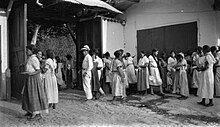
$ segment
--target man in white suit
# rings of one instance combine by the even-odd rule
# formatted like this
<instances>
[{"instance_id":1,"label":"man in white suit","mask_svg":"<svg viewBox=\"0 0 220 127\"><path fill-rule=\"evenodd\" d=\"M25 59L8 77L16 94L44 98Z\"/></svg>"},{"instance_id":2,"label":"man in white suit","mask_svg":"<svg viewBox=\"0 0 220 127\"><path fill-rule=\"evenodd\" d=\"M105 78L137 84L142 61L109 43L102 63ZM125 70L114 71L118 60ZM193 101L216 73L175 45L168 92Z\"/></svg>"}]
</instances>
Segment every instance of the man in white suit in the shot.
<instances>
[{"instance_id":1,"label":"man in white suit","mask_svg":"<svg viewBox=\"0 0 220 127\"><path fill-rule=\"evenodd\" d=\"M82 51L84 56L85 56L82 64L82 74L83 88L85 92L87 100L91 100L93 96L92 97L91 82L91 78L92 76L91 71L93 67L93 62L92 58L89 54L89 51L90 49L88 45L84 45L84 47L80 50Z\"/></svg>"}]
</instances>

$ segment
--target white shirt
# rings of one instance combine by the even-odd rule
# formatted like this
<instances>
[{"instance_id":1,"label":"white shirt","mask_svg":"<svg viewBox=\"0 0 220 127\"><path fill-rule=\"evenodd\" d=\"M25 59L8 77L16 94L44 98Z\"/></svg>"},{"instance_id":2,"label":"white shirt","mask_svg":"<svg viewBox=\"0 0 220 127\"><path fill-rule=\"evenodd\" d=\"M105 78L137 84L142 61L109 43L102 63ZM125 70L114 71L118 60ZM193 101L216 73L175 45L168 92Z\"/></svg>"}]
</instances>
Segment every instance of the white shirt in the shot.
<instances>
[{"instance_id":1,"label":"white shirt","mask_svg":"<svg viewBox=\"0 0 220 127\"><path fill-rule=\"evenodd\" d=\"M170 57L168 59L168 66L167 67L168 71L172 71L170 70L175 68L172 67L174 66L178 63L177 62L176 58Z\"/></svg>"},{"instance_id":2,"label":"white shirt","mask_svg":"<svg viewBox=\"0 0 220 127\"><path fill-rule=\"evenodd\" d=\"M153 67L157 68L158 67L157 62L155 59L158 59L156 58L154 59L152 55L149 56L150 66Z\"/></svg>"},{"instance_id":3,"label":"white shirt","mask_svg":"<svg viewBox=\"0 0 220 127\"><path fill-rule=\"evenodd\" d=\"M144 57L139 59L138 66L141 66L146 64L147 63L148 64L149 63L149 59L145 56Z\"/></svg>"},{"instance_id":4,"label":"white shirt","mask_svg":"<svg viewBox=\"0 0 220 127\"><path fill-rule=\"evenodd\" d=\"M34 53L33 55L29 57L27 62L26 65L26 71L29 72L34 72L39 69L40 69L40 63L38 59Z\"/></svg>"},{"instance_id":5,"label":"white shirt","mask_svg":"<svg viewBox=\"0 0 220 127\"><path fill-rule=\"evenodd\" d=\"M93 62L92 58L88 53L84 58L82 65L82 69L87 71L88 72L92 70L93 66Z\"/></svg>"},{"instance_id":6,"label":"white shirt","mask_svg":"<svg viewBox=\"0 0 220 127\"><path fill-rule=\"evenodd\" d=\"M102 59L100 57L96 56L96 59L98 63L98 66L96 66L102 68L101 71L103 69L104 65Z\"/></svg>"},{"instance_id":7,"label":"white shirt","mask_svg":"<svg viewBox=\"0 0 220 127\"><path fill-rule=\"evenodd\" d=\"M217 61L217 65L219 65L220 67L220 51L217 52L215 57Z\"/></svg>"}]
</instances>

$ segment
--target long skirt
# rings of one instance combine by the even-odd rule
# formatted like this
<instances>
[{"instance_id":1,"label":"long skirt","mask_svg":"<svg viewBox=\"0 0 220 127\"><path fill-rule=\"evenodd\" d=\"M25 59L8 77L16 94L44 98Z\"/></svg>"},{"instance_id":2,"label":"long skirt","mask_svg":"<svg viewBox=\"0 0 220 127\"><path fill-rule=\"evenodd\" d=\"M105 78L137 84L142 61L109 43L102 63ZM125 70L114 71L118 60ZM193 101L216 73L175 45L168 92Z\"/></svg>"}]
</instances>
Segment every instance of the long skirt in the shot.
<instances>
[{"instance_id":1,"label":"long skirt","mask_svg":"<svg viewBox=\"0 0 220 127\"><path fill-rule=\"evenodd\" d=\"M197 95L201 98L213 99L214 93L214 77L213 70L211 69L209 69L200 73L200 84L199 88L197 92Z\"/></svg>"},{"instance_id":2,"label":"long skirt","mask_svg":"<svg viewBox=\"0 0 220 127\"><path fill-rule=\"evenodd\" d=\"M199 80L200 76L199 78L199 73L195 68L193 71L192 82L191 86L192 84L191 88L199 88Z\"/></svg>"},{"instance_id":3,"label":"long skirt","mask_svg":"<svg viewBox=\"0 0 220 127\"><path fill-rule=\"evenodd\" d=\"M45 73L45 87L48 100L48 103L58 103L58 91L57 80L55 75L49 72L47 73Z\"/></svg>"},{"instance_id":4,"label":"long skirt","mask_svg":"<svg viewBox=\"0 0 220 127\"><path fill-rule=\"evenodd\" d=\"M167 68L166 67L162 67L161 70L161 76L163 83L164 84L162 84L164 88L167 88Z\"/></svg>"},{"instance_id":5,"label":"long skirt","mask_svg":"<svg viewBox=\"0 0 220 127\"><path fill-rule=\"evenodd\" d=\"M46 111L47 113L48 107L47 97L44 89L40 78L40 74L36 74L38 75L29 76L25 78L25 84L22 93L22 109L26 111L31 113L36 112Z\"/></svg>"},{"instance_id":6,"label":"long skirt","mask_svg":"<svg viewBox=\"0 0 220 127\"><path fill-rule=\"evenodd\" d=\"M149 81L151 86L158 86L162 85L162 80L160 76L160 73L158 68L151 68L151 75L153 78L154 79Z\"/></svg>"},{"instance_id":7,"label":"long skirt","mask_svg":"<svg viewBox=\"0 0 220 127\"><path fill-rule=\"evenodd\" d=\"M118 72L113 72L112 88L112 92L113 96L120 96L125 97L126 93L125 88L125 83L123 83L122 79Z\"/></svg>"},{"instance_id":8,"label":"long skirt","mask_svg":"<svg viewBox=\"0 0 220 127\"><path fill-rule=\"evenodd\" d=\"M215 82L215 95L219 97L220 97L220 67L217 67L216 69Z\"/></svg>"},{"instance_id":9,"label":"long skirt","mask_svg":"<svg viewBox=\"0 0 220 127\"><path fill-rule=\"evenodd\" d=\"M180 94L187 97L188 95L189 97L189 92L188 83L187 74L185 70L181 70L176 72L177 74L175 77L174 83L177 89L176 90L177 93L181 92L180 93Z\"/></svg>"},{"instance_id":10,"label":"long skirt","mask_svg":"<svg viewBox=\"0 0 220 127\"><path fill-rule=\"evenodd\" d=\"M138 69L138 75L137 90L140 91L147 91L145 90L149 89L149 72L147 68L142 68Z\"/></svg>"},{"instance_id":11,"label":"long skirt","mask_svg":"<svg viewBox=\"0 0 220 127\"><path fill-rule=\"evenodd\" d=\"M92 72L91 86L92 91L96 92L99 91L99 90L101 86L100 82L99 81L98 71L97 70L93 68L91 72Z\"/></svg>"},{"instance_id":12,"label":"long skirt","mask_svg":"<svg viewBox=\"0 0 220 127\"><path fill-rule=\"evenodd\" d=\"M133 84L137 83L137 78L135 74L134 66L135 65L131 64L127 66L126 70L128 81L129 84Z\"/></svg>"}]
</instances>

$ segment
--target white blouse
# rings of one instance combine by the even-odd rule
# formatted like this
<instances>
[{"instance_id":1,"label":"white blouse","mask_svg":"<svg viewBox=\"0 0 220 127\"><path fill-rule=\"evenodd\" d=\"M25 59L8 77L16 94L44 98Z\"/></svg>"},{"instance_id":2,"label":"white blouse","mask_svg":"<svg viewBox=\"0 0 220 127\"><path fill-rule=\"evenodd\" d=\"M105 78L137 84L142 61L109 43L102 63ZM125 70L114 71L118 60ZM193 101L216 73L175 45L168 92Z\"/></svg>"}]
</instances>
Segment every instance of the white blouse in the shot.
<instances>
[{"instance_id":1,"label":"white blouse","mask_svg":"<svg viewBox=\"0 0 220 127\"><path fill-rule=\"evenodd\" d=\"M38 59L34 53L33 55L29 57L27 62L26 65L26 71L29 72L35 72L35 71L40 69L40 63Z\"/></svg>"}]
</instances>

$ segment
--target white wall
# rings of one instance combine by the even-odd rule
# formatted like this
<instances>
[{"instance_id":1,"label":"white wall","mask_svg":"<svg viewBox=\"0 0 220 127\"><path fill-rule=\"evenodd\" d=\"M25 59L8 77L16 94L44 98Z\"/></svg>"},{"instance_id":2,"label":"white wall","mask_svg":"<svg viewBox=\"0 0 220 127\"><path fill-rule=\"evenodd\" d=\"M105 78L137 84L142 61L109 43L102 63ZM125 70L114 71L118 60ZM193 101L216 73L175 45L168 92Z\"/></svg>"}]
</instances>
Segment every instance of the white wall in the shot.
<instances>
[{"instance_id":1,"label":"white wall","mask_svg":"<svg viewBox=\"0 0 220 127\"><path fill-rule=\"evenodd\" d=\"M8 35L7 31L8 33L7 28L7 19L5 13L5 11L1 9L0 10L0 18L1 34L1 50L2 66L2 73L4 73L8 66Z\"/></svg>"},{"instance_id":2,"label":"white wall","mask_svg":"<svg viewBox=\"0 0 220 127\"><path fill-rule=\"evenodd\" d=\"M213 45L217 45L217 40L220 36L219 37L220 31L220 18L217 18L220 14L219 12L213 11L212 7L213 3L213 0L141 0L140 2L134 5L127 10L124 14L119 16L121 18L126 20L125 31L125 40L126 44L125 46L125 50L131 52L131 54L135 55L137 51L136 48L137 44L137 40L136 36L137 34L137 30L146 29L163 26L183 23L197 21L198 27L198 44L201 46L205 44Z\"/></svg>"},{"instance_id":3,"label":"white wall","mask_svg":"<svg viewBox=\"0 0 220 127\"><path fill-rule=\"evenodd\" d=\"M8 44L9 46L8 41L7 20L5 10L4 10L0 8L0 18L1 34L1 43L0 41L1 47L1 56L0 56L2 60L2 64L1 67L2 65L1 69L2 67L2 72L1 71L0 73L2 73L2 78L1 76L0 79L0 99L5 99L6 97L6 79L5 72L8 66Z\"/></svg>"},{"instance_id":4,"label":"white wall","mask_svg":"<svg viewBox=\"0 0 220 127\"><path fill-rule=\"evenodd\" d=\"M114 57L114 52L119 49L125 49L124 34L124 28L121 23L109 21L102 19L102 37L103 41L102 39L103 44L102 45L103 53L106 53L108 51L110 53L111 57Z\"/></svg>"}]
</instances>

